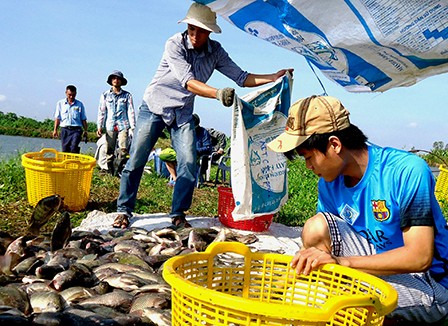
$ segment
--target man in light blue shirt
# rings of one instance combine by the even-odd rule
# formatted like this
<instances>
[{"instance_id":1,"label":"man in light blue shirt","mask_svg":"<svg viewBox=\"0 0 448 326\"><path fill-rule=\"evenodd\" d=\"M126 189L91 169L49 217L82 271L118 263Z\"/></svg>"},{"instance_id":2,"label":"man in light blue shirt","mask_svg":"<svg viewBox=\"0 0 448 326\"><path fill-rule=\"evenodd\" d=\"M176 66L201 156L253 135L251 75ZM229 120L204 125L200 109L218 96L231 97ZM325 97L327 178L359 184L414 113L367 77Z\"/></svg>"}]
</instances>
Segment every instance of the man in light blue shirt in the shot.
<instances>
[{"instance_id":1,"label":"man in light blue shirt","mask_svg":"<svg viewBox=\"0 0 448 326\"><path fill-rule=\"evenodd\" d=\"M115 70L108 76L107 83L113 87L101 94L99 103L97 125L97 136L101 137L105 129L106 142L107 146L106 153L106 157L108 172L113 175L119 175L123 166L127 159L128 151L129 137L135 127L135 116L132 95L121 88L127 84L127 80L121 71ZM115 151L118 143L119 150L118 155L115 163Z\"/></svg>"},{"instance_id":2,"label":"man in light blue shirt","mask_svg":"<svg viewBox=\"0 0 448 326\"><path fill-rule=\"evenodd\" d=\"M176 34L167 41L161 61L154 77L146 89L139 112L135 133L130 152L130 158L122 173L119 196L117 202L118 215L112 226L126 228L129 223L129 219L135 207L137 192L145 164L152 149L165 128L170 132L172 146L177 154L177 179L174 189L170 216L174 227L189 226L184 214L191 206L196 177L196 145L195 128L193 119L194 99L196 95L220 100L225 106L232 106L234 99L234 88L217 89L205 84L216 69L241 87L253 87L272 82L284 75L289 69L283 69L275 73L262 75L248 73L236 65L219 43L209 38L211 32L220 33L221 29L216 23L216 14L208 7L194 2L182 22L188 25L186 32Z\"/></svg>"},{"instance_id":3,"label":"man in light blue shirt","mask_svg":"<svg viewBox=\"0 0 448 326\"><path fill-rule=\"evenodd\" d=\"M66 98L58 101L56 107L53 135L54 139L59 137L58 131L58 127L61 126L61 132L62 152L75 153L80 153L80 149L79 145L82 135L87 135L87 120L83 103L75 98L77 93L77 88L73 85L68 85L66 88Z\"/></svg>"}]
</instances>

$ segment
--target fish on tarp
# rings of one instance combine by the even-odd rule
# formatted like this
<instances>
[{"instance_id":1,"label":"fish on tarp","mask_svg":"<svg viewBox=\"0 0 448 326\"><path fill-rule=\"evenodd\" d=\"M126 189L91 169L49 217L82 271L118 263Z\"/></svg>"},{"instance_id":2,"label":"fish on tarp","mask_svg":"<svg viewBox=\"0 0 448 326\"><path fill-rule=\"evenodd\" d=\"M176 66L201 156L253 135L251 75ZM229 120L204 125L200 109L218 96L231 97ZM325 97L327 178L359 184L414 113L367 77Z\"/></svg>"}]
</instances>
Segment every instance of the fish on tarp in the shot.
<instances>
[{"instance_id":1,"label":"fish on tarp","mask_svg":"<svg viewBox=\"0 0 448 326\"><path fill-rule=\"evenodd\" d=\"M0 274L11 275L13 274L12 271L17 264L27 255L26 250L26 237L22 236L13 241L9 244L4 255L0 256Z\"/></svg>"},{"instance_id":2,"label":"fish on tarp","mask_svg":"<svg viewBox=\"0 0 448 326\"><path fill-rule=\"evenodd\" d=\"M80 286L74 286L68 288L64 290L59 293L66 303L71 304L76 303L84 299L94 297L97 293L92 289Z\"/></svg>"},{"instance_id":3,"label":"fish on tarp","mask_svg":"<svg viewBox=\"0 0 448 326\"><path fill-rule=\"evenodd\" d=\"M141 315L142 321L151 324L149 325L167 326L171 326L172 324L172 317L171 310L167 309L152 308L148 308L146 307L141 311Z\"/></svg>"},{"instance_id":4,"label":"fish on tarp","mask_svg":"<svg viewBox=\"0 0 448 326\"><path fill-rule=\"evenodd\" d=\"M68 270L59 273L55 275L50 285L53 288L58 291L61 291L69 287L74 286L85 286L83 285L89 286L92 281L92 272L84 265L75 263L70 266Z\"/></svg>"},{"instance_id":5,"label":"fish on tarp","mask_svg":"<svg viewBox=\"0 0 448 326\"><path fill-rule=\"evenodd\" d=\"M11 307L16 308L20 311L26 315L29 315L32 311L31 305L28 296L25 291L19 288L8 286L0 287L0 306L7 306Z\"/></svg>"},{"instance_id":6,"label":"fish on tarp","mask_svg":"<svg viewBox=\"0 0 448 326\"><path fill-rule=\"evenodd\" d=\"M188 248L198 252L204 252L208 245L200 236L195 230L196 229L192 229L189 234L188 238L187 245Z\"/></svg>"},{"instance_id":7,"label":"fish on tarp","mask_svg":"<svg viewBox=\"0 0 448 326\"><path fill-rule=\"evenodd\" d=\"M137 313L137 315L141 316L141 311L145 308L151 308L166 309L171 307L171 298L170 294L158 292L148 292L150 293L145 293L137 295L134 299L130 308L130 313Z\"/></svg>"},{"instance_id":8,"label":"fish on tarp","mask_svg":"<svg viewBox=\"0 0 448 326\"><path fill-rule=\"evenodd\" d=\"M148 284L148 282L136 275L124 273L119 273L108 276L102 280L108 283L111 287L121 289L129 292L133 290L136 290L143 286Z\"/></svg>"},{"instance_id":9,"label":"fish on tarp","mask_svg":"<svg viewBox=\"0 0 448 326\"><path fill-rule=\"evenodd\" d=\"M94 304L99 304L114 308L122 312L128 313L133 300L133 295L123 290L119 289L116 289L111 292L82 300L78 304L82 306L86 306Z\"/></svg>"},{"instance_id":10,"label":"fish on tarp","mask_svg":"<svg viewBox=\"0 0 448 326\"><path fill-rule=\"evenodd\" d=\"M14 267L12 268L12 272L13 272L17 275L21 275L34 274L36 269L40 266L44 264L43 260L36 256L32 256L27 258L26 258L20 262Z\"/></svg>"},{"instance_id":11,"label":"fish on tarp","mask_svg":"<svg viewBox=\"0 0 448 326\"><path fill-rule=\"evenodd\" d=\"M116 244L114 248L114 252L122 252L127 253L138 256L139 258L143 258L147 255L145 250L146 246L142 242L135 240L126 240Z\"/></svg>"},{"instance_id":12,"label":"fish on tarp","mask_svg":"<svg viewBox=\"0 0 448 326\"><path fill-rule=\"evenodd\" d=\"M53 215L62 208L63 204L63 198L56 194L49 196L45 197L38 201L35 207L31 216L29 224L28 231L31 235L38 235L42 226L46 224Z\"/></svg>"},{"instance_id":13,"label":"fish on tarp","mask_svg":"<svg viewBox=\"0 0 448 326\"><path fill-rule=\"evenodd\" d=\"M51 312L55 312L62 311L64 307L64 303L62 298L60 294L56 292L39 292L33 293L30 297L30 303L32 307L34 313Z\"/></svg>"},{"instance_id":14,"label":"fish on tarp","mask_svg":"<svg viewBox=\"0 0 448 326\"><path fill-rule=\"evenodd\" d=\"M68 212L63 212L61 217L55 225L51 236L51 240L50 245L51 251L55 251L64 247L67 243L72 233L72 228L71 223L70 216Z\"/></svg>"}]
</instances>

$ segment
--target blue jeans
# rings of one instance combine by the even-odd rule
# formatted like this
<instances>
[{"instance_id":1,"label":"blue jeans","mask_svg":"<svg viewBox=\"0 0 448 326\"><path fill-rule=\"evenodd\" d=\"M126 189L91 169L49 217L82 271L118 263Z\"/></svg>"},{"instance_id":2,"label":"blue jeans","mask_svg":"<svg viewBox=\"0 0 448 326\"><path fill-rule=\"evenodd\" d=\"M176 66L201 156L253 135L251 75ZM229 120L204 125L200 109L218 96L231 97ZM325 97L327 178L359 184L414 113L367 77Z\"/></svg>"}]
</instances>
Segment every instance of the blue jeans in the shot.
<instances>
[{"instance_id":1,"label":"blue jeans","mask_svg":"<svg viewBox=\"0 0 448 326\"><path fill-rule=\"evenodd\" d=\"M150 153L166 126L170 133L172 146L176 152L177 158L177 178L173 193L170 217L180 216L184 216L184 212L190 208L192 200L195 184L197 167L196 164L196 136L194 130L194 124L193 120L181 126L177 126L175 122L170 126L167 126L160 115L153 114L144 101L139 110L136 128L135 129L130 151L130 157L122 173L120 185L120 191L117 203L117 211L131 215L135 207L137 193L141 178Z\"/></svg>"}]
</instances>

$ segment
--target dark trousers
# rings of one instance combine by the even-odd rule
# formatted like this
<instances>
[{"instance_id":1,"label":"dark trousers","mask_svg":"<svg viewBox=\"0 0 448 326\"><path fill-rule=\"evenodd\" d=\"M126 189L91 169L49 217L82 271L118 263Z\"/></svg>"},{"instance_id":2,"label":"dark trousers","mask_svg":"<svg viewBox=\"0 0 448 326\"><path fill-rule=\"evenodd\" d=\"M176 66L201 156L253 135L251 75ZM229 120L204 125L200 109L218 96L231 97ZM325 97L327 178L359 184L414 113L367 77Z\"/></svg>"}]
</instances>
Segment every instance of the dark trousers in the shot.
<instances>
[{"instance_id":1,"label":"dark trousers","mask_svg":"<svg viewBox=\"0 0 448 326\"><path fill-rule=\"evenodd\" d=\"M80 149L79 144L81 142L82 132L82 128L80 127L62 127L61 130L62 152L75 153L80 153Z\"/></svg>"}]
</instances>

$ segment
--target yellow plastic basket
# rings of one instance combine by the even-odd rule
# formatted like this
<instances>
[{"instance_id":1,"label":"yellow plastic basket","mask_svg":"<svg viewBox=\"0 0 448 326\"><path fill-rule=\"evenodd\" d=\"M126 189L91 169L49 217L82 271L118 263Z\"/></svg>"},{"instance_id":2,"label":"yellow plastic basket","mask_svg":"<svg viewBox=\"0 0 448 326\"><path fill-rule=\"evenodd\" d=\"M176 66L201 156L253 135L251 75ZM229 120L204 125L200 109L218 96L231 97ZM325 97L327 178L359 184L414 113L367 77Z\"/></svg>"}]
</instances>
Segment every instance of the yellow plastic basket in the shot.
<instances>
[{"instance_id":1,"label":"yellow plastic basket","mask_svg":"<svg viewBox=\"0 0 448 326\"><path fill-rule=\"evenodd\" d=\"M440 165L439 168L440 172L437 178L435 189L435 195L438 201L442 204L447 204L448 206L448 170L444 165Z\"/></svg>"},{"instance_id":2,"label":"yellow plastic basket","mask_svg":"<svg viewBox=\"0 0 448 326\"><path fill-rule=\"evenodd\" d=\"M210 245L205 252L188 254L171 258L164 264L163 277L172 287L172 325L382 325L385 315L393 311L397 303L397 293L393 287L386 282L369 274L335 264L326 264L307 276L298 275L290 267L291 256L269 253L254 253L245 245L235 242L221 242Z\"/></svg>"},{"instance_id":3,"label":"yellow plastic basket","mask_svg":"<svg viewBox=\"0 0 448 326\"><path fill-rule=\"evenodd\" d=\"M28 201L34 207L40 199L52 195L57 194L64 198L64 203L70 211L79 211L86 207L90 194L90 189L93 171L96 161L93 157L87 155L59 152L51 148L45 148L38 152L30 152L22 155L22 164L25 168L25 172Z\"/></svg>"}]
</instances>

